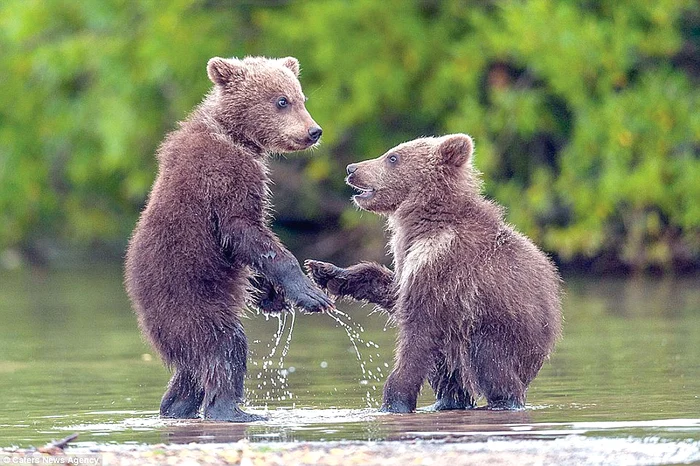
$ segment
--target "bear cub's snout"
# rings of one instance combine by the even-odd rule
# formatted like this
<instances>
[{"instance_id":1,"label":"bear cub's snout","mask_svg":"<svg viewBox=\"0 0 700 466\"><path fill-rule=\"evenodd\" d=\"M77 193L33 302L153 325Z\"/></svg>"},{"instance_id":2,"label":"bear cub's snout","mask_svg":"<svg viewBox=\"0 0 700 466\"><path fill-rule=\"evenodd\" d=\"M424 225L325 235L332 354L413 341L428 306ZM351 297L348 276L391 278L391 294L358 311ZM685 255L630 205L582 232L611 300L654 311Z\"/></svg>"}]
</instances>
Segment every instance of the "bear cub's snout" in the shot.
<instances>
[{"instance_id":1,"label":"bear cub's snout","mask_svg":"<svg viewBox=\"0 0 700 466\"><path fill-rule=\"evenodd\" d=\"M309 139L312 143L316 143L321 137L323 132L321 127L315 126L308 130Z\"/></svg>"}]
</instances>

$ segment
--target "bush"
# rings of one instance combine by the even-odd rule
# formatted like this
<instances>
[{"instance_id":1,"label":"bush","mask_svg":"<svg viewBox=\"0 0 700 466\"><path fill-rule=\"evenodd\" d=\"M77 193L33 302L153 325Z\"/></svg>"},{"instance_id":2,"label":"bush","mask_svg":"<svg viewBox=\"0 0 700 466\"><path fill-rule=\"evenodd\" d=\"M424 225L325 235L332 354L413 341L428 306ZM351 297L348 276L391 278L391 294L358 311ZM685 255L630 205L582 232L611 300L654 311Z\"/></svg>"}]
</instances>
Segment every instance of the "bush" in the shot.
<instances>
[{"instance_id":1,"label":"bush","mask_svg":"<svg viewBox=\"0 0 700 466\"><path fill-rule=\"evenodd\" d=\"M30 248L47 239L82 244L113 242L123 247L154 177L154 150L161 139L202 97L209 85L203 68L210 56L256 54L299 57L311 114L324 126L324 145L315 158L290 160L298 176L277 177L278 227L292 245L300 227L326 257L344 257L349 249L368 248L380 257L383 242L356 239L369 231L375 238L380 224L372 215L359 216L349 202L342 181L345 163L376 156L399 142L423 135L466 131L477 140L476 164L484 173L487 193L509 208L509 220L565 263L640 270L697 267L700 263L700 95L700 6L691 0L558 2L552 1L370 1L279 2L234 6L222 1L131 2L87 0L82 2L5 0L0 8L0 66L3 71L0 94L17 97L0 109L0 248Z\"/></svg>"}]
</instances>

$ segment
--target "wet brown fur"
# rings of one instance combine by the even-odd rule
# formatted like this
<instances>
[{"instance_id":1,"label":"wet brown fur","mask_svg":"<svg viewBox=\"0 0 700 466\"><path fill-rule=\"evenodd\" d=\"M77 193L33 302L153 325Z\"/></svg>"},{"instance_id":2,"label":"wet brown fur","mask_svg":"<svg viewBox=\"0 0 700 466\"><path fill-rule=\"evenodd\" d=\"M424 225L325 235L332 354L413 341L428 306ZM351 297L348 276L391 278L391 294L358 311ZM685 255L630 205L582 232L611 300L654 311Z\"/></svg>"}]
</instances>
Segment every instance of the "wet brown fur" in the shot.
<instances>
[{"instance_id":1,"label":"wet brown fur","mask_svg":"<svg viewBox=\"0 0 700 466\"><path fill-rule=\"evenodd\" d=\"M478 397L484 396L491 409L520 409L524 407L527 389L551 351L561 331L560 278L554 265L532 242L505 223L502 208L481 196L480 176L471 163L473 144L468 135L418 139L398 146L380 157L348 166L348 183L364 193L353 198L359 207L387 216L395 271L374 263L361 263L344 269L319 261L307 261L307 267L315 281L334 295L372 302L387 310L399 326L394 368L385 385L382 410L394 412L413 412L422 383L427 378L437 397L433 410L475 408Z\"/></svg>"},{"instance_id":2,"label":"wet brown fur","mask_svg":"<svg viewBox=\"0 0 700 466\"><path fill-rule=\"evenodd\" d=\"M269 228L270 190L266 158L269 153L302 150L317 142L320 130L305 108L305 99L298 80L299 64L293 57L278 60L250 57L243 60L214 58L209 61L207 71L214 87L204 100L178 128L167 136L158 151L159 172L128 247L125 268L125 283L142 331L174 373L161 404L161 416L190 419L200 414L207 419L233 421L252 421L260 418L241 411L238 405L244 398L243 381L246 370L247 342L240 320L251 287L257 290L252 296L254 304L266 311L282 311L294 305L314 312L331 307L330 299L304 275L296 259L280 242ZM277 104L280 97L285 97L290 104L281 109Z\"/></svg>"}]
</instances>

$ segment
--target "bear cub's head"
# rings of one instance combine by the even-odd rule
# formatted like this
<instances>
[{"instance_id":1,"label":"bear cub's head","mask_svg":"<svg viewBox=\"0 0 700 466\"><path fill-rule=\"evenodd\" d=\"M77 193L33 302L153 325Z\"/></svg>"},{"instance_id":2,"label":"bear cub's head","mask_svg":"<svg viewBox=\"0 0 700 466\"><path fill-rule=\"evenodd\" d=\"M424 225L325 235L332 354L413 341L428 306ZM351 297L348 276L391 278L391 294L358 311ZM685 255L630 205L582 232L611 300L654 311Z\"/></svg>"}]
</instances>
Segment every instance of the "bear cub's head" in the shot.
<instances>
[{"instance_id":1,"label":"bear cub's head","mask_svg":"<svg viewBox=\"0 0 700 466\"><path fill-rule=\"evenodd\" d=\"M298 79L299 71L299 61L293 57L278 59L270 59L262 57L247 57L241 60L235 58L227 59L216 57L209 60L207 67L208 76L215 86L212 94L215 104L216 117L229 133L238 139L251 142L266 152L288 152L306 149L319 142L322 130L310 115L305 106L306 99Z\"/></svg>"},{"instance_id":2,"label":"bear cub's head","mask_svg":"<svg viewBox=\"0 0 700 466\"><path fill-rule=\"evenodd\" d=\"M472 178L471 161L473 150L473 142L470 136L463 134L454 134L437 138L433 137L418 139L404 143L388 151L378 158L348 165L346 183L357 190L359 194L353 196L354 202L362 209L386 215L393 213L405 202L419 202L424 199L433 199L448 195L451 188L462 185L469 185Z\"/></svg>"}]
</instances>

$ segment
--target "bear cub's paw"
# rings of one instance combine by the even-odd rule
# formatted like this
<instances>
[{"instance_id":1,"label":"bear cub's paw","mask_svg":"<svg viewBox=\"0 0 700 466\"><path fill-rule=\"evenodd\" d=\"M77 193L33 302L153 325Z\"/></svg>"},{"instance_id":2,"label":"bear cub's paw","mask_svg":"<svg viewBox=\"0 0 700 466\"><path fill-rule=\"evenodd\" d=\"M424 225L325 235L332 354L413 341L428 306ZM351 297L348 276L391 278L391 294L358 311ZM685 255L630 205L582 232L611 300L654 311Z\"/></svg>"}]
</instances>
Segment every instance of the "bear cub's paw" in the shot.
<instances>
[{"instance_id":1,"label":"bear cub's paw","mask_svg":"<svg viewBox=\"0 0 700 466\"><path fill-rule=\"evenodd\" d=\"M411 413L415 410L405 402L399 400L395 400L390 402L386 402L380 407L379 411L389 413Z\"/></svg>"},{"instance_id":2,"label":"bear cub's paw","mask_svg":"<svg viewBox=\"0 0 700 466\"><path fill-rule=\"evenodd\" d=\"M291 305L286 301L283 290L274 286L271 282L260 276L249 277L250 287L248 299L249 304L263 312L269 314L277 314L291 309Z\"/></svg>"},{"instance_id":3,"label":"bear cub's paw","mask_svg":"<svg viewBox=\"0 0 700 466\"><path fill-rule=\"evenodd\" d=\"M220 422L246 423L269 420L267 417L255 414L245 412L237 406L229 407L215 406L204 410L203 417L204 420Z\"/></svg>"},{"instance_id":4,"label":"bear cub's paw","mask_svg":"<svg viewBox=\"0 0 700 466\"><path fill-rule=\"evenodd\" d=\"M299 277L288 278L283 287L286 293L288 300L298 307L307 312L328 312L335 309L334 300L326 294L314 284L312 280L300 273Z\"/></svg>"},{"instance_id":5,"label":"bear cub's paw","mask_svg":"<svg viewBox=\"0 0 700 466\"><path fill-rule=\"evenodd\" d=\"M313 260L306 260L304 264L312 280L320 287L326 290L331 294L335 296L342 296L347 282L347 273L345 269L336 266L330 263Z\"/></svg>"},{"instance_id":6,"label":"bear cub's paw","mask_svg":"<svg viewBox=\"0 0 700 466\"><path fill-rule=\"evenodd\" d=\"M418 409L417 411L426 412L432 412L454 410L464 410L473 408L473 406L465 402L458 401L453 399L443 398L439 398L434 404L424 407Z\"/></svg>"}]
</instances>

